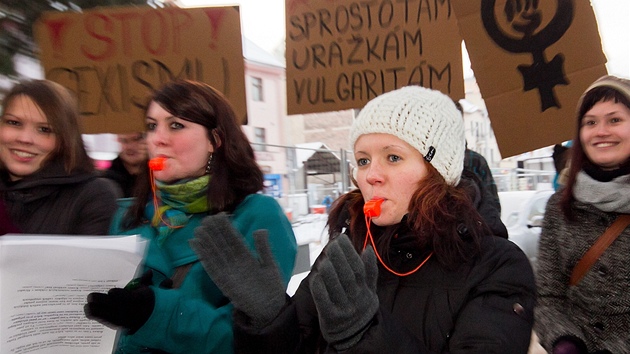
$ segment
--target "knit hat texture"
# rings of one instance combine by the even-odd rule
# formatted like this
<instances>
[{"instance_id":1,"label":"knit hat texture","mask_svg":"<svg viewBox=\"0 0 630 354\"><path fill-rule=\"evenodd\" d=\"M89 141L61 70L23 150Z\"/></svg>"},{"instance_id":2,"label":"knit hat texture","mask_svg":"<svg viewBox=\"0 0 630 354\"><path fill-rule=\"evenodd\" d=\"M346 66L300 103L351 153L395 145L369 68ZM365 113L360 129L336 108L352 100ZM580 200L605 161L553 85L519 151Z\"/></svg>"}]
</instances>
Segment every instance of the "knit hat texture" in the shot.
<instances>
[{"instance_id":1,"label":"knit hat texture","mask_svg":"<svg viewBox=\"0 0 630 354\"><path fill-rule=\"evenodd\" d=\"M369 101L354 120L350 133L350 142L353 149L357 140L361 135L375 133L391 134L406 142L419 151L425 159L443 176L447 183L454 185L458 184L462 174L465 149L465 140L463 118L461 113L450 98L438 91L418 86L408 86L383 94Z\"/></svg>"},{"instance_id":2,"label":"knit hat texture","mask_svg":"<svg viewBox=\"0 0 630 354\"><path fill-rule=\"evenodd\" d=\"M599 87L609 87L615 89L623 95L630 101L630 80L610 75L606 75L601 77L594 82L586 89L584 93L580 98L578 102L577 109L579 110L582 104L583 99L586 94L593 89Z\"/></svg>"}]
</instances>

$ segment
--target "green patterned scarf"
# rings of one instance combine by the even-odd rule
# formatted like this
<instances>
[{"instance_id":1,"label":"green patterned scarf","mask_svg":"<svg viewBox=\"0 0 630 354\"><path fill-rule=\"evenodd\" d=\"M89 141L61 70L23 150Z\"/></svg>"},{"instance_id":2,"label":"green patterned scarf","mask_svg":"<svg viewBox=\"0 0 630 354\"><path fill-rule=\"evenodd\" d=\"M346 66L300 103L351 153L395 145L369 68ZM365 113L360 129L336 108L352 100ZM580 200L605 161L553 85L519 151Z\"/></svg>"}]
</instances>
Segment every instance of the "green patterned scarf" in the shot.
<instances>
[{"instance_id":1,"label":"green patterned scarf","mask_svg":"<svg viewBox=\"0 0 630 354\"><path fill-rule=\"evenodd\" d=\"M208 174L192 180L187 180L174 184L168 184L155 180L157 197L160 202L157 212L155 212L152 200L147 206L147 216L152 220L151 225L157 229L158 233L157 239L159 246L163 244L168 236L176 229L185 226L189 219L189 214L201 213L209 211L207 196L208 185L210 178Z\"/></svg>"}]
</instances>

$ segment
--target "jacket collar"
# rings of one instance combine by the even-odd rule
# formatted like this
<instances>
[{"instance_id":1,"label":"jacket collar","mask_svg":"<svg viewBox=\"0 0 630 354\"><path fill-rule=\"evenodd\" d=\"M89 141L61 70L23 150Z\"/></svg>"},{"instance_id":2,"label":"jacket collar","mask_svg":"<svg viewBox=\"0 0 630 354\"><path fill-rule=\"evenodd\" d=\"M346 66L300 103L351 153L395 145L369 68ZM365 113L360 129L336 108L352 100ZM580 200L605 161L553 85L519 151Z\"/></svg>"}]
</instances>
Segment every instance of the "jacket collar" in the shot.
<instances>
[{"instance_id":1,"label":"jacket collar","mask_svg":"<svg viewBox=\"0 0 630 354\"><path fill-rule=\"evenodd\" d=\"M13 182L9 181L8 174L6 171L2 171L0 177L0 190L7 202L16 201L20 201L26 203L48 196L58 190L60 186L69 185L85 182L98 177L93 173L79 171L68 174L66 173L62 163L59 161L54 161L38 171L18 181Z\"/></svg>"}]
</instances>

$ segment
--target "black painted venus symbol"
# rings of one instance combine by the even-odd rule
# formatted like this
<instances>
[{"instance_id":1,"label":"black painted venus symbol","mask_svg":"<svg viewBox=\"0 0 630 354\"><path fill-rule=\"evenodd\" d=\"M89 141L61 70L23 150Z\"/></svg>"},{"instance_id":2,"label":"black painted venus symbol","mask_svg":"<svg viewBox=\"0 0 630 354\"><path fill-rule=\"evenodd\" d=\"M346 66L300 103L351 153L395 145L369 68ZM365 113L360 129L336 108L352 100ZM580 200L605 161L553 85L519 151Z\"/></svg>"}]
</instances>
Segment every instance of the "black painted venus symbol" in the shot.
<instances>
[{"instance_id":1,"label":"black painted venus symbol","mask_svg":"<svg viewBox=\"0 0 630 354\"><path fill-rule=\"evenodd\" d=\"M513 31L521 34L522 38L515 38L509 35L499 26L495 9L496 0L481 0L481 13L483 24L488 34L496 44L505 50L512 53L531 53L533 57L533 63L529 65L519 65L518 69L523 77L524 90L527 91L538 88L541 100L541 113L551 107L560 107L553 90L556 85L568 85L568 80L564 72L564 55L560 53L555 55L551 61L546 60L544 52L547 48L562 38L572 23L574 15L574 7L573 0L557 0L558 4L554 16L544 28L539 29L542 22L542 12L538 7L539 0L508 0L504 7L503 12Z\"/></svg>"}]
</instances>

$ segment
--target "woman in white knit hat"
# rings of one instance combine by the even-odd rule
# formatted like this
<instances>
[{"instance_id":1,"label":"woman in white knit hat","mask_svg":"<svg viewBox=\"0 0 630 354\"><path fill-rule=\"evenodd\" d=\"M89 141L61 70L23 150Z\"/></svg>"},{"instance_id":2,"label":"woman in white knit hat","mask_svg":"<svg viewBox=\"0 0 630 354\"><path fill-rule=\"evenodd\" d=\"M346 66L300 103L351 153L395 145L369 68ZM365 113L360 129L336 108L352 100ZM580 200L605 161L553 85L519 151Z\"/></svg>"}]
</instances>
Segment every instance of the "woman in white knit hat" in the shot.
<instances>
[{"instance_id":1,"label":"woman in white knit hat","mask_svg":"<svg viewBox=\"0 0 630 354\"><path fill-rule=\"evenodd\" d=\"M575 123L576 131L569 157L571 162L566 185L548 200L540 239L537 278L540 303L536 311L536 331L544 347L553 353L579 354L596 353L630 353L630 262L630 231L628 227L630 210L630 80L611 76L604 76L593 83L585 92L578 103ZM616 237L604 250L599 256L585 256L599 238L614 224L619 224L618 232L611 235Z\"/></svg>"},{"instance_id":2,"label":"woman in white knit hat","mask_svg":"<svg viewBox=\"0 0 630 354\"><path fill-rule=\"evenodd\" d=\"M463 121L452 100L440 92L420 87L410 86L384 94L370 101L362 110L353 124L350 137L354 150L356 190L340 197L333 205L328 223L331 240L293 297L286 297L279 286L276 267L271 264L264 238L258 238L257 251L261 260L254 258L256 266L243 265L247 250L229 231L209 238L206 232L198 232L195 248L209 274L224 274L225 267L234 270L235 276L217 283L235 306L235 347L237 352L250 353L510 353L527 353L533 321L535 286L533 272L526 257L519 248L507 240L493 237L474 208L464 189L458 186L462 172L465 144ZM265 298L267 314L262 314L250 305ZM206 225L218 230L220 225Z\"/></svg>"}]
</instances>

